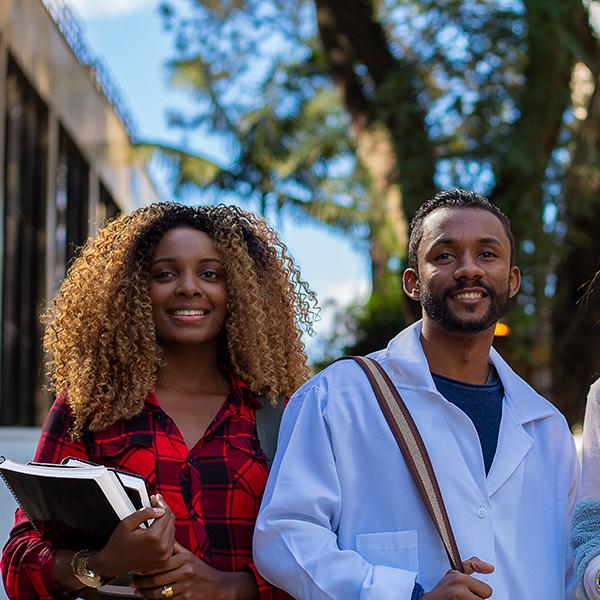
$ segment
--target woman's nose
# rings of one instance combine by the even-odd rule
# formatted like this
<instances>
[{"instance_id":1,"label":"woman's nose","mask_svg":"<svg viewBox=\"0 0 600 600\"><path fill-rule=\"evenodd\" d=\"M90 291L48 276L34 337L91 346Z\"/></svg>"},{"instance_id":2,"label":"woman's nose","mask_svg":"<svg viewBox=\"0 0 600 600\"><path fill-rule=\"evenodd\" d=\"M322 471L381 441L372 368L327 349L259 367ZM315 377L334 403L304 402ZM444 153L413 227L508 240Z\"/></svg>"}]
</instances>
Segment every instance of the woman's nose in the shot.
<instances>
[{"instance_id":1,"label":"woman's nose","mask_svg":"<svg viewBox=\"0 0 600 600\"><path fill-rule=\"evenodd\" d=\"M199 280L195 273L185 273L180 276L176 290L175 289L176 294L183 295L187 297L191 297L202 294L202 288Z\"/></svg>"}]
</instances>

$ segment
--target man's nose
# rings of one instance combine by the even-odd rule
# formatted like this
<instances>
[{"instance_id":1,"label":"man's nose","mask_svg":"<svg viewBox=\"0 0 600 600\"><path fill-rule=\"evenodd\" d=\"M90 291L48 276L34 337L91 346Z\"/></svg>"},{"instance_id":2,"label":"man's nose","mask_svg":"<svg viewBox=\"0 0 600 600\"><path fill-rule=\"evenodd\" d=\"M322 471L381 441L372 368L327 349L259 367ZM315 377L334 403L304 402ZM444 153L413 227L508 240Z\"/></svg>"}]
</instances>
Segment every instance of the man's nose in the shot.
<instances>
[{"instance_id":1,"label":"man's nose","mask_svg":"<svg viewBox=\"0 0 600 600\"><path fill-rule=\"evenodd\" d=\"M476 256L473 256L469 254L464 254L459 260L454 273L455 279L478 279L484 276L484 271L478 261Z\"/></svg>"}]
</instances>

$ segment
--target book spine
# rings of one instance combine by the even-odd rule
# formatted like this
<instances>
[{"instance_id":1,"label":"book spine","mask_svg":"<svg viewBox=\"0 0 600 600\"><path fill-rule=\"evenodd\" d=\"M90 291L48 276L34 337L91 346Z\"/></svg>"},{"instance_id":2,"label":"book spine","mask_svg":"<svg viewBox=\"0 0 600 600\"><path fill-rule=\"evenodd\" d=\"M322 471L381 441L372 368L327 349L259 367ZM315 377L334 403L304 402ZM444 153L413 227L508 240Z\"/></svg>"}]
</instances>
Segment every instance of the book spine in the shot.
<instances>
[{"instance_id":1,"label":"book spine","mask_svg":"<svg viewBox=\"0 0 600 600\"><path fill-rule=\"evenodd\" d=\"M13 490L9 482L5 476L1 468L0 469L0 476L13 497L16 503L20 508L31 524L37 533L41 535L41 533L35 525L33 520L30 515L23 506L20 502L17 496ZM0 459L0 465L6 460L3 456Z\"/></svg>"}]
</instances>

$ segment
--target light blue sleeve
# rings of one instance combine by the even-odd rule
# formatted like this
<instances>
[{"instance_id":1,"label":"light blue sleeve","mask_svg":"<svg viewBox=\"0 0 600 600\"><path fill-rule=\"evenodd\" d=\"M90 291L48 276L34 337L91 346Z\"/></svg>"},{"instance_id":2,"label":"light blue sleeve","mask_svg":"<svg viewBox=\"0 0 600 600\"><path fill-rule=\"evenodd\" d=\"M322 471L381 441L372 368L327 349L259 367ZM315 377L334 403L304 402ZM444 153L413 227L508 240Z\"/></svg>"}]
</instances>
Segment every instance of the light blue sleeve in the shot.
<instances>
[{"instance_id":1,"label":"light blue sleeve","mask_svg":"<svg viewBox=\"0 0 600 600\"><path fill-rule=\"evenodd\" d=\"M600 500L585 500L578 503L575 509L571 534L572 542L575 554L575 566L576 576L579 588L583 589L583 579L588 565L593 558L600 554Z\"/></svg>"},{"instance_id":2,"label":"light blue sleeve","mask_svg":"<svg viewBox=\"0 0 600 600\"><path fill-rule=\"evenodd\" d=\"M296 598L307 600L380 600L384 598L411 600L417 573L391 567L371 564L353 549L339 549L336 532L339 523L342 500L339 480L327 416L327 403L325 395L318 386L310 383L290 399L283 416L279 437L278 448L264 496L254 535L254 558L256 566L264 577ZM368 489L356 492L368 495Z\"/></svg>"}]
</instances>

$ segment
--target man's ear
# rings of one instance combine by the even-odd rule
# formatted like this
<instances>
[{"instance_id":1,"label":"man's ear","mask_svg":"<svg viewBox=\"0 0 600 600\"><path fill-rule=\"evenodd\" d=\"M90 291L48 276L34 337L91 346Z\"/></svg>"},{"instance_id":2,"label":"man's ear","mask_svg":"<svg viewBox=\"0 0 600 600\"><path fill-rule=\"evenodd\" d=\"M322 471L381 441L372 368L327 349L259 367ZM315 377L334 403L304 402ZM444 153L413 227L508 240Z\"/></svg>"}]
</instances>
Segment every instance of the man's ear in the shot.
<instances>
[{"instance_id":1,"label":"man's ear","mask_svg":"<svg viewBox=\"0 0 600 600\"><path fill-rule=\"evenodd\" d=\"M407 268L404 272L402 277L403 283L403 288L408 297L417 302L419 302L420 298L420 286L418 274L416 270L412 268Z\"/></svg>"},{"instance_id":2,"label":"man's ear","mask_svg":"<svg viewBox=\"0 0 600 600\"><path fill-rule=\"evenodd\" d=\"M518 292L520 288L521 280L521 276L519 268L515 266L513 266L510 273L509 280L509 298L513 298Z\"/></svg>"}]
</instances>

